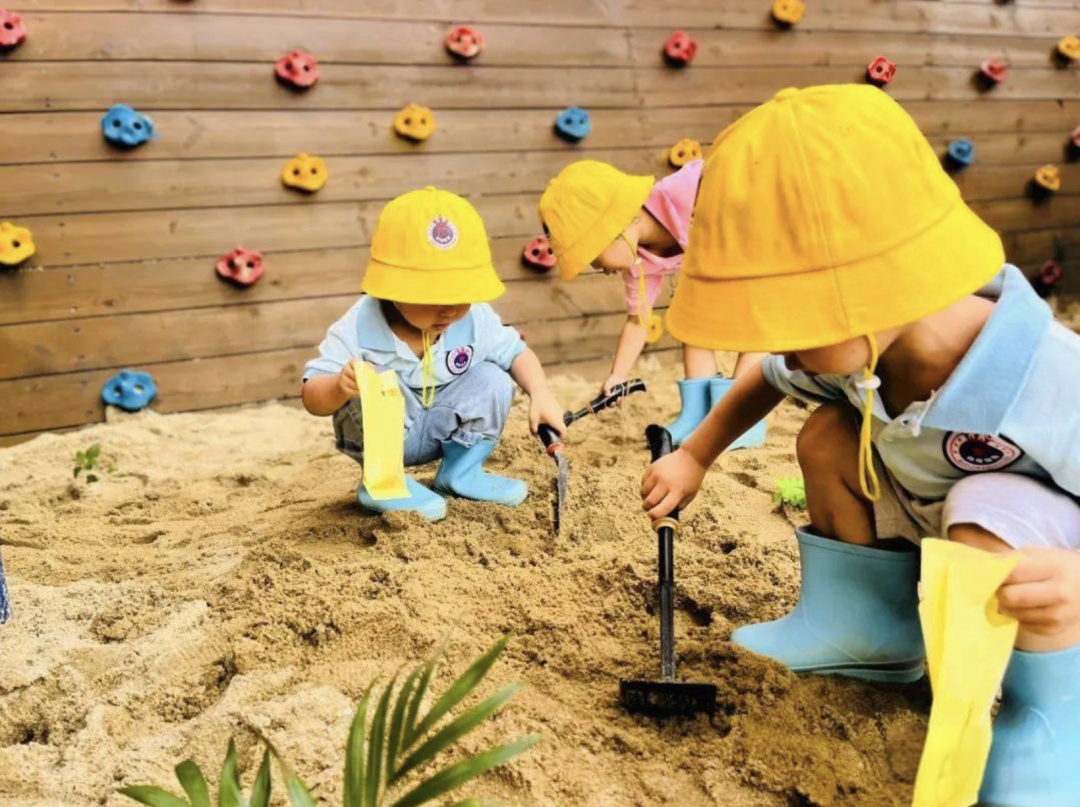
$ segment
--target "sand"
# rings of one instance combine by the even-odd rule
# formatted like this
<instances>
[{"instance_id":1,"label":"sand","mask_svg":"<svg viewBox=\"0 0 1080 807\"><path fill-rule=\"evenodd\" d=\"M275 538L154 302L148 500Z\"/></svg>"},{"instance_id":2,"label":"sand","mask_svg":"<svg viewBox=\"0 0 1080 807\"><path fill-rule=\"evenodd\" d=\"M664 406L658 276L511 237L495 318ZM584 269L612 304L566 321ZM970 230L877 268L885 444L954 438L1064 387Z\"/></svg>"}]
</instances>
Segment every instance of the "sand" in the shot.
<instances>
[{"instance_id":1,"label":"sand","mask_svg":"<svg viewBox=\"0 0 1080 807\"><path fill-rule=\"evenodd\" d=\"M908 804L929 708L926 683L897 687L826 678L801 679L726 642L734 626L781 615L797 600L798 578L792 526L803 518L771 503L774 479L798 474L793 441L807 410L787 402L771 417L768 446L722 457L686 517L677 548L680 670L686 679L716 682L721 693L718 716L661 725L622 713L616 699L619 679L657 672L657 627L653 610L655 541L641 512L637 490L646 459L642 428L675 413L674 369L653 363L642 368L652 390L623 408L575 425L570 439L572 503L563 536L550 534L552 464L525 428L525 400L519 399L491 466L527 480L533 493L523 507L507 509L454 500L447 520L431 526L409 515L380 519L363 515L354 502L357 467L333 449L329 422L279 403L232 412L161 416L149 412L0 451L0 536L16 615L0 633L0 805L39 807L131 804L114 791L124 784L152 782L175 789L171 766L190 756L216 775L229 735L236 736L246 780L251 781L261 731L279 746L324 804L339 804L342 751L352 706L368 683L427 657L449 632L453 640L438 687L505 632L516 636L484 690L516 679L528 685L500 716L463 743L470 751L536 731L545 737L537 748L473 786L471 791L517 805L615 807L673 805L881 807ZM96 442L116 469L94 485L72 481L73 453ZM592 397L594 384L560 377L555 388L567 407ZM434 466L417 473L430 482Z\"/></svg>"}]
</instances>

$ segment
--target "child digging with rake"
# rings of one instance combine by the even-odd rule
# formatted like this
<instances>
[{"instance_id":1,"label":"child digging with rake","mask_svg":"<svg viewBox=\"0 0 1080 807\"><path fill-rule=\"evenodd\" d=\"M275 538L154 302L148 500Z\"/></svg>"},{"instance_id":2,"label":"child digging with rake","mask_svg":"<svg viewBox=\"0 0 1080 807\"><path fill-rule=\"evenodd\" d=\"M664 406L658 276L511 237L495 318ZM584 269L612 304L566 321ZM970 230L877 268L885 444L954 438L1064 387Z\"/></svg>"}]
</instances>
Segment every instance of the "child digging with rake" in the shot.
<instances>
[{"instance_id":1,"label":"child digging with rake","mask_svg":"<svg viewBox=\"0 0 1080 807\"><path fill-rule=\"evenodd\" d=\"M683 280L668 316L670 330L681 340L717 349L769 351L773 354L741 379L679 450L653 464L642 479L643 507L657 520L696 497L707 469L735 438L790 394L819 404L797 439L811 524L798 530L802 586L796 608L779 620L739 628L731 641L803 673L833 673L880 681L913 681L923 674L924 649L917 610L918 553L896 537L940 536L991 552L1021 552L1021 561L997 593L1002 610L1019 621L1018 638L1007 672L979 803L999 807L1077 807L1080 803L1080 410L1080 338L1056 322L1017 268L1005 264L1001 239L968 208L915 124L893 99L870 86L835 86L783 91L721 133L707 158Z\"/></svg>"},{"instance_id":2,"label":"child digging with rake","mask_svg":"<svg viewBox=\"0 0 1080 807\"><path fill-rule=\"evenodd\" d=\"M539 204L539 215L557 260L562 280L571 281L589 267L606 275L620 275L625 283L628 318L621 331L610 373L602 385L602 395L609 395L613 388L624 381L645 346L652 312L665 278L677 279L686 246L703 164L701 160L692 161L658 183L652 176L630 176L605 163L589 160L572 163L550 182ZM718 375L714 351L684 342L683 353L685 379L679 382L681 413L668 428L676 445L686 438L734 383ZM765 422L755 424L728 449L759 446L765 442ZM736 378L756 364L762 354L741 355L735 367Z\"/></svg>"},{"instance_id":3,"label":"child digging with rake","mask_svg":"<svg viewBox=\"0 0 1080 807\"><path fill-rule=\"evenodd\" d=\"M404 459L406 467L426 464L442 457L432 491L407 476L408 497L376 501L361 482L356 493L362 507L375 512L412 510L433 521L446 516L446 502L439 493L515 507L528 496L525 482L481 471L505 426L516 382L531 396L530 427L534 434L543 422L565 435L561 408L549 388L541 363L513 328L505 326L487 303L506 291L494 268L483 222L473 207L460 196L430 187L402 195L387 205L379 217L362 286L363 296L330 328L319 348L319 357L308 362L303 378L302 401L310 414L333 417L337 449L363 463L364 439L354 358L371 363L377 370L394 369L406 405Z\"/></svg>"}]
</instances>

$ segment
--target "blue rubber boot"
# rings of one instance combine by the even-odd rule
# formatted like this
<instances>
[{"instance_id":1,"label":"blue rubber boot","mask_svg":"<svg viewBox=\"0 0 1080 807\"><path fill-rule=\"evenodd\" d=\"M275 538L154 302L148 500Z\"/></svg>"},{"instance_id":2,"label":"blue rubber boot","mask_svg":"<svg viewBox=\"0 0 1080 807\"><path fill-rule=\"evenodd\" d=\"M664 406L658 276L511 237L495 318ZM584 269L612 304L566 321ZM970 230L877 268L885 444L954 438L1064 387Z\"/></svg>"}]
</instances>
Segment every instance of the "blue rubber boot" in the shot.
<instances>
[{"instance_id":1,"label":"blue rubber boot","mask_svg":"<svg viewBox=\"0 0 1080 807\"><path fill-rule=\"evenodd\" d=\"M681 410L679 416L666 428L672 437L673 445L678 446L691 434L708 414L710 410L710 378L686 379L678 381L681 404Z\"/></svg>"},{"instance_id":2,"label":"blue rubber boot","mask_svg":"<svg viewBox=\"0 0 1080 807\"><path fill-rule=\"evenodd\" d=\"M507 506L518 506L525 500L528 492L526 482L484 472L482 466L494 449L496 440L481 440L470 447L451 440L442 443L443 459L435 479L435 490L475 501L489 502Z\"/></svg>"},{"instance_id":3,"label":"blue rubber boot","mask_svg":"<svg viewBox=\"0 0 1080 807\"><path fill-rule=\"evenodd\" d=\"M407 497L377 501L371 497L362 482L357 491L357 497L361 506L368 510L379 514L396 511L415 511L430 521L437 521L445 518L447 511L446 501L440 496L406 475L406 483L409 493Z\"/></svg>"},{"instance_id":4,"label":"blue rubber boot","mask_svg":"<svg viewBox=\"0 0 1080 807\"><path fill-rule=\"evenodd\" d=\"M730 451L745 448L759 447L766 442L766 424L764 418L733 442L726 450ZM715 407L735 383L735 379L728 379L720 377L710 378L710 401L711 407Z\"/></svg>"},{"instance_id":5,"label":"blue rubber boot","mask_svg":"<svg viewBox=\"0 0 1080 807\"><path fill-rule=\"evenodd\" d=\"M923 675L925 653L918 613L919 554L914 551L890 551L847 544L815 535L806 528L796 529L801 559L801 595L794 609L781 619L740 628L730 637L734 643L780 662L797 673L838 674L867 680L902 683L915 681Z\"/></svg>"},{"instance_id":6,"label":"blue rubber boot","mask_svg":"<svg viewBox=\"0 0 1080 807\"><path fill-rule=\"evenodd\" d=\"M1078 807L1080 801L1080 652L1079 645L1061 651L1044 653L1014 651L1004 678L1001 706L994 722L992 746L979 797L980 807Z\"/></svg>"}]
</instances>

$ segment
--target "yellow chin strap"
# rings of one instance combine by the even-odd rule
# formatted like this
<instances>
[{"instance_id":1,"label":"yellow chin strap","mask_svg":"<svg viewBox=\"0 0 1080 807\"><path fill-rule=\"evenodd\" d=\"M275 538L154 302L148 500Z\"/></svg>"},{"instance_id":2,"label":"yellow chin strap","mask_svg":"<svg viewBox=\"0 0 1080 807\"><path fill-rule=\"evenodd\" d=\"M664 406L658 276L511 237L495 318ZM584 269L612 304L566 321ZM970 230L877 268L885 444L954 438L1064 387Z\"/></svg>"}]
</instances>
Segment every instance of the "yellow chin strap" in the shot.
<instances>
[{"instance_id":1,"label":"yellow chin strap","mask_svg":"<svg viewBox=\"0 0 1080 807\"><path fill-rule=\"evenodd\" d=\"M865 400L860 434L858 464L859 481L863 495L872 502L878 502L881 497L879 482L873 462L872 421L875 393L880 386L880 379L875 375L879 357L878 345L874 336L871 332L866 337L870 347L870 362L863 370L863 377L855 385L864 392Z\"/></svg>"},{"instance_id":2,"label":"yellow chin strap","mask_svg":"<svg viewBox=\"0 0 1080 807\"><path fill-rule=\"evenodd\" d=\"M421 379L422 383L421 394L421 405L425 408L430 408L435 401L436 389L436 382L434 370L434 362L431 348L432 344L430 334L426 329L422 334L423 354L421 364Z\"/></svg>"}]
</instances>

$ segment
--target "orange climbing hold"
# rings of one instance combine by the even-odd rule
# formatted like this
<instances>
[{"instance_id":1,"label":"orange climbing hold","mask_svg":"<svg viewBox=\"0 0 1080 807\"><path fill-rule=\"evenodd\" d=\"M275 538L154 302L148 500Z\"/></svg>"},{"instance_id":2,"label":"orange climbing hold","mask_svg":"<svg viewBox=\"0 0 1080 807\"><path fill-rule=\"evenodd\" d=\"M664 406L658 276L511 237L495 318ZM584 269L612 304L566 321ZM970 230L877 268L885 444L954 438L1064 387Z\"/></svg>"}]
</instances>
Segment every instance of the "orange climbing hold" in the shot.
<instances>
[{"instance_id":1,"label":"orange climbing hold","mask_svg":"<svg viewBox=\"0 0 1080 807\"><path fill-rule=\"evenodd\" d=\"M313 193L321 189L325 184L328 178L328 172L324 162L321 158L304 153L300 153L289 161L282 170L281 177L283 184L291 188L302 190L309 193Z\"/></svg>"},{"instance_id":2,"label":"orange climbing hold","mask_svg":"<svg viewBox=\"0 0 1080 807\"><path fill-rule=\"evenodd\" d=\"M526 265L535 270L546 272L556 265L556 259L548 239L544 236L538 236L525 247L522 257Z\"/></svg>"},{"instance_id":3,"label":"orange climbing hold","mask_svg":"<svg viewBox=\"0 0 1080 807\"><path fill-rule=\"evenodd\" d=\"M409 104L395 115L393 128L397 134L407 139L415 141L423 141L429 138L436 128L435 118L431 109L415 104Z\"/></svg>"},{"instance_id":4,"label":"orange climbing hold","mask_svg":"<svg viewBox=\"0 0 1080 807\"><path fill-rule=\"evenodd\" d=\"M669 163L674 167L682 167L692 161L702 159L702 149L699 142L691 139L682 139L670 148L668 155Z\"/></svg>"},{"instance_id":5,"label":"orange climbing hold","mask_svg":"<svg viewBox=\"0 0 1080 807\"><path fill-rule=\"evenodd\" d=\"M479 55L485 46L485 41L482 35L469 26L459 26L450 30L445 39L445 46L448 52L457 57L466 60L472 59Z\"/></svg>"},{"instance_id":6,"label":"orange climbing hold","mask_svg":"<svg viewBox=\"0 0 1080 807\"><path fill-rule=\"evenodd\" d=\"M993 84L997 84L1003 81L1007 75L1008 65L1004 60L996 58L992 58L984 61L980 68L980 75L987 81Z\"/></svg>"},{"instance_id":7,"label":"orange climbing hold","mask_svg":"<svg viewBox=\"0 0 1080 807\"><path fill-rule=\"evenodd\" d=\"M10 222L1 222L0 227L0 264L11 266L17 265L34 254L35 246L29 229L15 225Z\"/></svg>"},{"instance_id":8,"label":"orange climbing hold","mask_svg":"<svg viewBox=\"0 0 1080 807\"><path fill-rule=\"evenodd\" d=\"M896 65L883 56L878 56L872 60L867 69L867 80L877 86L882 87L889 84L893 79L897 70Z\"/></svg>"},{"instance_id":9,"label":"orange climbing hold","mask_svg":"<svg viewBox=\"0 0 1080 807\"><path fill-rule=\"evenodd\" d=\"M803 17L806 8L802 0L774 0L771 12L773 18L775 22L783 27L793 26L799 23Z\"/></svg>"},{"instance_id":10,"label":"orange climbing hold","mask_svg":"<svg viewBox=\"0 0 1080 807\"><path fill-rule=\"evenodd\" d=\"M275 65L275 75L279 81L291 87L302 90L308 89L320 79L320 73L317 62L311 54L303 51L294 51L280 58Z\"/></svg>"},{"instance_id":11,"label":"orange climbing hold","mask_svg":"<svg viewBox=\"0 0 1080 807\"><path fill-rule=\"evenodd\" d=\"M1045 191L1054 192L1060 191L1061 186L1061 180L1059 168L1051 163L1043 166L1036 171L1034 177L1034 183Z\"/></svg>"},{"instance_id":12,"label":"orange climbing hold","mask_svg":"<svg viewBox=\"0 0 1080 807\"><path fill-rule=\"evenodd\" d=\"M1069 35L1062 38L1057 45L1057 52L1060 56L1069 61L1075 61L1080 60L1080 36L1074 35Z\"/></svg>"},{"instance_id":13,"label":"orange climbing hold","mask_svg":"<svg viewBox=\"0 0 1080 807\"><path fill-rule=\"evenodd\" d=\"M27 32L23 19L17 12L6 9L0 7L0 48L5 49L14 48L26 40Z\"/></svg>"},{"instance_id":14,"label":"orange climbing hold","mask_svg":"<svg viewBox=\"0 0 1080 807\"><path fill-rule=\"evenodd\" d=\"M685 66L693 60L698 46L696 40L692 39L686 32L681 30L673 32L666 42L663 51L665 59L674 66Z\"/></svg>"}]
</instances>

